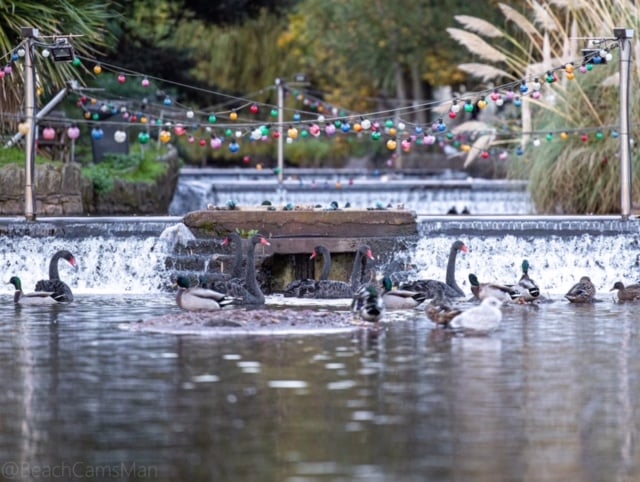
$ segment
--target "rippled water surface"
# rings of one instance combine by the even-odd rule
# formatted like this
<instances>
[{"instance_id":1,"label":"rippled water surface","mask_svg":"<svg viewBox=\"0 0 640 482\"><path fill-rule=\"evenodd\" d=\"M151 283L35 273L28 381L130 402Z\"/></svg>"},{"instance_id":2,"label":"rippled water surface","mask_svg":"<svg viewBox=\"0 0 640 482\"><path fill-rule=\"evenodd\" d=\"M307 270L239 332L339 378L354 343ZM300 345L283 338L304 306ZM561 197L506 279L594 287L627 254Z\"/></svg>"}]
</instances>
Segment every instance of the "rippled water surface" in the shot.
<instances>
[{"instance_id":1,"label":"rippled water surface","mask_svg":"<svg viewBox=\"0 0 640 482\"><path fill-rule=\"evenodd\" d=\"M639 426L640 366L637 306L614 303L607 294L593 306L573 306L556 297L554 302L536 307L506 306L502 330L488 337L452 337L433 327L421 310L390 314L379 334L363 328L347 334L290 336L205 337L136 333L121 329L121 325L168 312L178 312L171 294L104 296L84 294L72 305L49 308L14 307L8 296L1 297L0 374L4 386L0 393L0 447L2 480L52 480L55 468L68 472L57 480L82 480L91 470L104 472L97 480L326 481L468 481L591 481L640 479Z\"/></svg>"}]
</instances>

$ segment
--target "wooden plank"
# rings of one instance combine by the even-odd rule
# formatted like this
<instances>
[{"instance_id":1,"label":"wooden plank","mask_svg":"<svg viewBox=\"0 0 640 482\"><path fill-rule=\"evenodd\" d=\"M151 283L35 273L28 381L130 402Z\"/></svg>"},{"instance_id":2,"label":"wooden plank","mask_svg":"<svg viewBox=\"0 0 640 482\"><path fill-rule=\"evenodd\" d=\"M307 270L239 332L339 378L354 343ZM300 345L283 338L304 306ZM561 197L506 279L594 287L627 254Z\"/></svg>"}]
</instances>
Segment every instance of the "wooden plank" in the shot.
<instances>
[{"instance_id":1,"label":"wooden plank","mask_svg":"<svg viewBox=\"0 0 640 482\"><path fill-rule=\"evenodd\" d=\"M212 236L219 237L236 230L247 231L256 230L267 237L306 237L349 238L356 234L360 237L412 236L417 234L416 214L410 211L392 209L386 210L352 210L322 211L308 210L274 211L254 209L252 210L205 210L188 213L183 219L184 224L198 236L208 237Z\"/></svg>"}]
</instances>

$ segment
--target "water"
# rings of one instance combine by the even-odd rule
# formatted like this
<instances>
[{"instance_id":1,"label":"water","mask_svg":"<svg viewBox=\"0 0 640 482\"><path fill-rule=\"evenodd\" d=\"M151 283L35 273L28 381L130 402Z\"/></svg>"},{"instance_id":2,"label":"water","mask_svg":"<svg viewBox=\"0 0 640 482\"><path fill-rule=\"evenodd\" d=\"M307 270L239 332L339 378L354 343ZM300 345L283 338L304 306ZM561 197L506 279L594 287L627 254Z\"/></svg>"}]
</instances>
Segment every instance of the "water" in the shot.
<instances>
[{"instance_id":1,"label":"water","mask_svg":"<svg viewBox=\"0 0 640 482\"><path fill-rule=\"evenodd\" d=\"M352 180L344 178L336 180L335 176L326 175L322 177L303 179L286 179L280 187L273 179L240 179L217 175L180 176L176 193L169 209L170 214L177 215L204 208L208 205L221 206L233 199L238 205L259 205L267 200L275 205L293 204L314 206L318 205L327 206L335 200L342 207L348 203L355 208L367 208L379 205L403 206L409 210L428 215L446 214L453 206L460 213L466 208L474 215L510 214L515 215L533 214L535 210L525 183L518 181L487 181L479 179L430 180L420 179L394 179L387 176Z\"/></svg>"},{"instance_id":2,"label":"water","mask_svg":"<svg viewBox=\"0 0 640 482\"><path fill-rule=\"evenodd\" d=\"M165 262L175 243L184 242L173 220L135 228L101 222L81 227L90 235L75 239L67 228L54 237L29 237L18 227L0 239L0 276L20 275L28 291L47 271L48 258L57 248L70 248L81 266L76 273L61 263L60 274L72 287L77 299L72 305L48 307L15 307L9 285L0 290L0 471L0 480L153 480L404 481L495 480L552 481L639 480L640 368L637 304L617 304L609 290L615 280L634 283L639 277L637 226L610 219L587 218L581 220L511 220L512 230L503 219L422 219L420 239L411 251L393 254L396 262L413 265L418 276L443 279L450 243L460 237L471 249L457 258L458 283L469 293L467 274L474 271L482 281L516 281L523 257L531 260L532 274L551 304L505 307L502 329L488 337L452 337L435 328L420 309L389 314L379 335L360 328L352 332L316 335L206 337L143 333L124 329L150 317L179 312L167 281L172 269ZM573 306L563 300L562 294L583 274L592 276L601 302L588 306ZM274 310L295 304L271 295L266 305ZM317 309L346 310L348 304L312 302Z\"/></svg>"},{"instance_id":3,"label":"water","mask_svg":"<svg viewBox=\"0 0 640 482\"><path fill-rule=\"evenodd\" d=\"M593 306L573 306L560 301L537 308L516 306L505 308L503 328L488 338L451 337L432 327L420 310L390 315L383 331L374 338L363 330L344 335L210 338L134 333L120 329L120 324L177 310L169 294L112 296L81 294L74 305L54 308L15 308L4 296L0 302L3 323L0 350L1 397L0 453L2 480L52 480L39 474L58 470L62 480L217 480L344 481L500 480L549 481L637 480L640 476L640 454L638 449L639 345L637 308L606 301ZM84 476L101 471L103 477Z\"/></svg>"}]
</instances>

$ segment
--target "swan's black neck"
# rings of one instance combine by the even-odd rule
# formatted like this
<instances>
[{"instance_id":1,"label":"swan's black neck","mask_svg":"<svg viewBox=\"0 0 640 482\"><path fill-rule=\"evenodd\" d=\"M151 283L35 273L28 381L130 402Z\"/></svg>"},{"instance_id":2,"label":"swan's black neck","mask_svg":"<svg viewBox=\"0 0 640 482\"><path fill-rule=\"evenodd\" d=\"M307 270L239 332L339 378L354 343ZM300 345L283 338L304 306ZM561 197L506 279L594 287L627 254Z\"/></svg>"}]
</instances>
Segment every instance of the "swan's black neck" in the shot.
<instances>
[{"instance_id":1,"label":"swan's black neck","mask_svg":"<svg viewBox=\"0 0 640 482\"><path fill-rule=\"evenodd\" d=\"M245 284L248 292L261 299L264 299L264 295L261 290L256 276L255 259L255 247L260 242L261 236L253 236L250 241L247 252L247 264L245 272Z\"/></svg>"},{"instance_id":2,"label":"swan's black neck","mask_svg":"<svg viewBox=\"0 0 640 482\"><path fill-rule=\"evenodd\" d=\"M355 292L359 287L362 283L365 277L368 260L367 256L365 255L368 249L369 248L365 246L361 246L356 252L354 260L354 263L351 275L351 286L354 291Z\"/></svg>"},{"instance_id":3,"label":"swan's black neck","mask_svg":"<svg viewBox=\"0 0 640 482\"><path fill-rule=\"evenodd\" d=\"M56 252L50 261L49 268L49 280L56 280L60 279L59 275L58 264L60 259L62 258L63 254L62 252Z\"/></svg>"},{"instance_id":4,"label":"swan's black neck","mask_svg":"<svg viewBox=\"0 0 640 482\"><path fill-rule=\"evenodd\" d=\"M465 294L457 284L455 277L455 267L458 251L457 247L453 246L451 248L447 266L446 275L446 284L457 291L458 293Z\"/></svg>"},{"instance_id":5,"label":"swan's black neck","mask_svg":"<svg viewBox=\"0 0 640 482\"><path fill-rule=\"evenodd\" d=\"M229 236L232 241L234 245L235 251L234 259L230 277L232 278L240 278L242 274L243 253L242 246L242 240L238 233L230 233Z\"/></svg>"},{"instance_id":6,"label":"swan's black neck","mask_svg":"<svg viewBox=\"0 0 640 482\"><path fill-rule=\"evenodd\" d=\"M323 269L320 276L320 280L328 280L332 264L331 256L329 250L324 246L318 246L315 250L319 251L323 258Z\"/></svg>"}]
</instances>

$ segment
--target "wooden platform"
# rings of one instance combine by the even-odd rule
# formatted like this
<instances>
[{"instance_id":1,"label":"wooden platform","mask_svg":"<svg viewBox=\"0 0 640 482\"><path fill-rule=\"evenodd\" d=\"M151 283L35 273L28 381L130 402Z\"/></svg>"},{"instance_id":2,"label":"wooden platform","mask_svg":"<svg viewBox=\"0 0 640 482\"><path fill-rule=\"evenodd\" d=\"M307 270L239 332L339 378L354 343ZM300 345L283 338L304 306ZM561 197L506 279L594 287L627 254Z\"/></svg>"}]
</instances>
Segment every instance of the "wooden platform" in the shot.
<instances>
[{"instance_id":1,"label":"wooden platform","mask_svg":"<svg viewBox=\"0 0 640 482\"><path fill-rule=\"evenodd\" d=\"M244 232L255 230L269 238L272 245L270 251L281 254L310 253L315 245L321 241L333 252L354 252L363 240L374 238L391 238L416 236L418 231L415 213L410 211L394 209L384 210L294 210L290 211L259 209L249 210L203 210L190 213L185 216L183 222L197 237L223 237L230 232L238 230Z\"/></svg>"}]
</instances>

